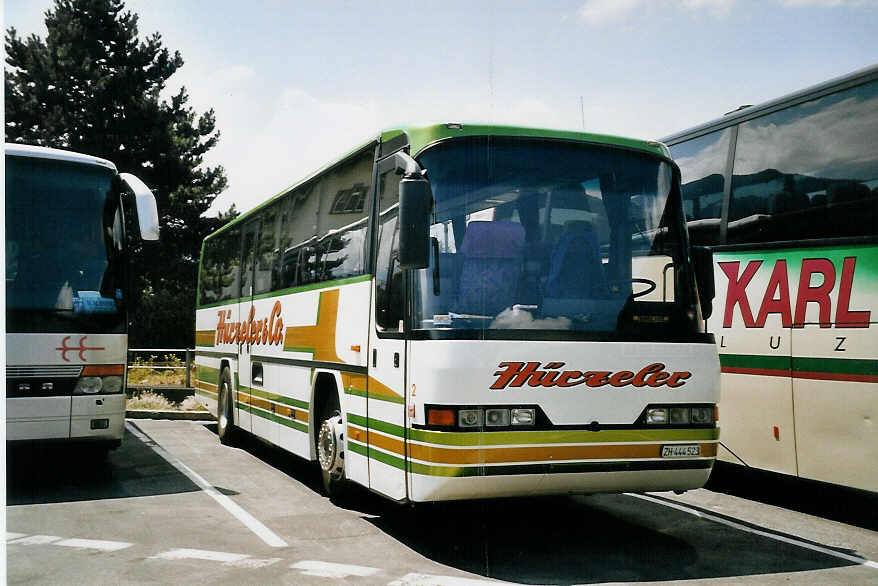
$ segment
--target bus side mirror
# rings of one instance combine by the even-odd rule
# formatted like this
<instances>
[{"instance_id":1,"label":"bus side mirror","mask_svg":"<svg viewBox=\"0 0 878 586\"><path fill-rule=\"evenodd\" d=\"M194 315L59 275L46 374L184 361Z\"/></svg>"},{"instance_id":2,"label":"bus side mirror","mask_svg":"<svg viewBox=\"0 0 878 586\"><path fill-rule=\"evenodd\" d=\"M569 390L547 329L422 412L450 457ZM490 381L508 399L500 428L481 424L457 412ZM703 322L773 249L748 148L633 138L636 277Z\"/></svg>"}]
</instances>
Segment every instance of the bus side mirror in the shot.
<instances>
[{"instance_id":1,"label":"bus side mirror","mask_svg":"<svg viewBox=\"0 0 878 586\"><path fill-rule=\"evenodd\" d=\"M711 316L715 291L713 256L710 248L701 246L692 246L691 253L694 266L696 283L698 288L702 317L706 320Z\"/></svg>"},{"instance_id":2,"label":"bus side mirror","mask_svg":"<svg viewBox=\"0 0 878 586\"><path fill-rule=\"evenodd\" d=\"M421 173L412 173L405 175L400 182L399 191L400 198L399 211L399 261L401 269L421 269L429 266L430 239L429 234L432 205L432 197L429 182Z\"/></svg>"},{"instance_id":3,"label":"bus side mirror","mask_svg":"<svg viewBox=\"0 0 878 586\"><path fill-rule=\"evenodd\" d=\"M123 173L119 176L128 186L135 195L138 220L142 240L159 241L159 222L155 197L147 186L137 176L127 173Z\"/></svg>"}]
</instances>

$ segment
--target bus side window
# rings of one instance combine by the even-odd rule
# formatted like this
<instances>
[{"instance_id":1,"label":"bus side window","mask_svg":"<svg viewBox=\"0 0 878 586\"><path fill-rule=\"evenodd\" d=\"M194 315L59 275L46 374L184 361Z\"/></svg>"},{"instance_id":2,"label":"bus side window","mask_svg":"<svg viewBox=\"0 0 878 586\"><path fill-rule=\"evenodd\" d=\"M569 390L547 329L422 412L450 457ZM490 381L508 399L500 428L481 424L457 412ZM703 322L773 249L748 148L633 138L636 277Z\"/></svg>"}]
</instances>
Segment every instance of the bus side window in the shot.
<instances>
[{"instance_id":1,"label":"bus side window","mask_svg":"<svg viewBox=\"0 0 878 586\"><path fill-rule=\"evenodd\" d=\"M398 257L398 216L399 178L394 171L381 174L379 181L379 198L378 241L375 276L376 286L376 321L379 331L399 331L399 324L403 317L402 271L399 266Z\"/></svg>"},{"instance_id":2,"label":"bus side window","mask_svg":"<svg viewBox=\"0 0 878 586\"><path fill-rule=\"evenodd\" d=\"M870 83L797 105L742 123L739 128L729 213L728 240L729 244L878 235L878 156L874 147L875 138L878 134L878 81Z\"/></svg>"},{"instance_id":3,"label":"bus side window","mask_svg":"<svg viewBox=\"0 0 878 586\"><path fill-rule=\"evenodd\" d=\"M731 130L727 128L672 146L671 152L681 171L681 192L691 243L698 245L719 245L721 219L725 182L724 178L727 161Z\"/></svg>"}]
</instances>

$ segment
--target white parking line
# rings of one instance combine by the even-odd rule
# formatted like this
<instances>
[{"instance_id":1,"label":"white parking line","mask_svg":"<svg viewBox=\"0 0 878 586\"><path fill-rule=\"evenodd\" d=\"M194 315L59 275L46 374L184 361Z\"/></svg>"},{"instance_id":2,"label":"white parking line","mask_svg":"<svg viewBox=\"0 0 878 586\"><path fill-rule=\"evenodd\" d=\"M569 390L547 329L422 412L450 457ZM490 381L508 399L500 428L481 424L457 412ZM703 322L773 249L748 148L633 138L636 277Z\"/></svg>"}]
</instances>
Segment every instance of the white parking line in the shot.
<instances>
[{"instance_id":1,"label":"white parking line","mask_svg":"<svg viewBox=\"0 0 878 586\"><path fill-rule=\"evenodd\" d=\"M878 565L873 561L858 556L850 555L825 547L810 543L806 541L788 537L771 532L758 529L739 523L677 503L671 502L645 494L627 493L627 495L665 506L677 510L739 530L814 551L853 563L862 565L878 570Z\"/></svg>"},{"instance_id":2,"label":"white parking line","mask_svg":"<svg viewBox=\"0 0 878 586\"><path fill-rule=\"evenodd\" d=\"M39 545L50 544L61 540L62 538L57 536L39 535L35 535L6 542L10 545Z\"/></svg>"},{"instance_id":3,"label":"white parking line","mask_svg":"<svg viewBox=\"0 0 878 586\"><path fill-rule=\"evenodd\" d=\"M17 539L19 539L26 536L26 534L7 532L6 535L6 541L8 542Z\"/></svg>"},{"instance_id":4,"label":"white parking line","mask_svg":"<svg viewBox=\"0 0 878 586\"><path fill-rule=\"evenodd\" d=\"M243 554L183 548L185 549L175 549L164 552L151 557L150 559L174 560L185 559L195 559L228 563L241 561L251 556Z\"/></svg>"},{"instance_id":5,"label":"white parking line","mask_svg":"<svg viewBox=\"0 0 878 586\"><path fill-rule=\"evenodd\" d=\"M505 584L510 583L500 581L476 579L457 577L452 577L415 573L411 573L389 583L388 586L479 586Z\"/></svg>"},{"instance_id":6,"label":"white parking line","mask_svg":"<svg viewBox=\"0 0 878 586\"><path fill-rule=\"evenodd\" d=\"M332 563L320 561L306 560L294 564L288 567L294 569L298 569L304 575L341 579L353 576L365 577L374 575L382 571L381 569L370 567Z\"/></svg>"},{"instance_id":7,"label":"white parking line","mask_svg":"<svg viewBox=\"0 0 878 586\"><path fill-rule=\"evenodd\" d=\"M111 541L84 539L66 539L64 540L55 542L54 545L69 547L88 549L93 549L103 551L116 551L130 547L134 544L131 543Z\"/></svg>"},{"instance_id":8,"label":"white parking line","mask_svg":"<svg viewBox=\"0 0 878 586\"><path fill-rule=\"evenodd\" d=\"M126 428L136 437L197 485L246 526L268 545L274 547L287 547L288 543L281 538L227 496L219 492L203 478L165 450L130 422L126 421Z\"/></svg>"}]
</instances>

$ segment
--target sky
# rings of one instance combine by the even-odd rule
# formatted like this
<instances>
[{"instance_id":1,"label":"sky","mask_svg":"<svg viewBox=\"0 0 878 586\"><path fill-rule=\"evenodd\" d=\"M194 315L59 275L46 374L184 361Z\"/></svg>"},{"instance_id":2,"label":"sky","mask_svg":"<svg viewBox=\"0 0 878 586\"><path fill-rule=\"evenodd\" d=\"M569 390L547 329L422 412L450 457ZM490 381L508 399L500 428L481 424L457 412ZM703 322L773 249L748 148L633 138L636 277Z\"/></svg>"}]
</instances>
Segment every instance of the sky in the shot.
<instances>
[{"instance_id":1,"label":"sky","mask_svg":"<svg viewBox=\"0 0 878 586\"><path fill-rule=\"evenodd\" d=\"M743 104L757 104L878 62L878 0L592 0L546 1L493 0L389 2L250 0L127 0L126 7L138 14L141 38L159 31L167 48L181 52L185 65L169 80L168 95L185 85L196 113L214 108L221 139L205 162L225 167L230 187L216 199L212 212L234 205L246 211L389 127L420 122L482 122L580 130L653 139L711 120ZM52 0L5 0L4 28L15 27L20 35L36 34L45 38L44 15Z\"/></svg>"}]
</instances>

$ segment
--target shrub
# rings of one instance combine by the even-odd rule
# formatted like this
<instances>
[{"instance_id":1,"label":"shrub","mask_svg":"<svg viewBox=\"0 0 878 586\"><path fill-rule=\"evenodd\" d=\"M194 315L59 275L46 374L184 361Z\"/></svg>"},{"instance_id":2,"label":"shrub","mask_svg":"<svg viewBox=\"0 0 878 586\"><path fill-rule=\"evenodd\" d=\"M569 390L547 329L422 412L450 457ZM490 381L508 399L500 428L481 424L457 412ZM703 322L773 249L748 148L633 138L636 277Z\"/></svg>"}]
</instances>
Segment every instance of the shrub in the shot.
<instances>
[{"instance_id":1,"label":"shrub","mask_svg":"<svg viewBox=\"0 0 878 586\"><path fill-rule=\"evenodd\" d=\"M132 397L127 400L126 408L130 410L170 410L174 408L174 404L165 397L159 394L150 391L146 391L136 396Z\"/></svg>"}]
</instances>

